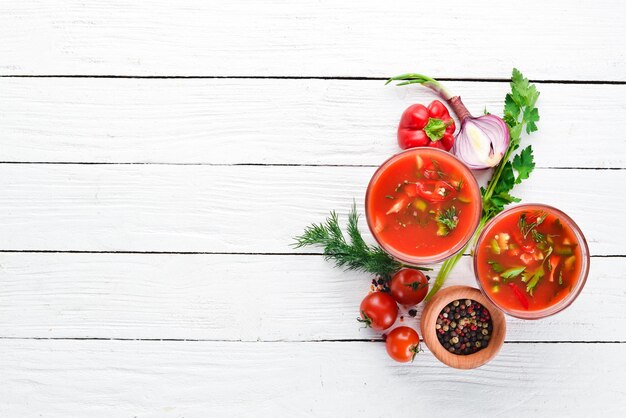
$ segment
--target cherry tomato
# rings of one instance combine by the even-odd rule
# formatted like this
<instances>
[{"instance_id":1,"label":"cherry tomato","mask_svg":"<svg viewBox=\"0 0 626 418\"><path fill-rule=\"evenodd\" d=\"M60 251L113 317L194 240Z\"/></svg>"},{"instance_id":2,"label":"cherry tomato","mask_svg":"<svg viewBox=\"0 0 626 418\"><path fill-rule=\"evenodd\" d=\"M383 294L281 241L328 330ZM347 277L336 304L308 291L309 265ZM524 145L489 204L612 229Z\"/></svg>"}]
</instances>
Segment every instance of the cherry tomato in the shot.
<instances>
[{"instance_id":1,"label":"cherry tomato","mask_svg":"<svg viewBox=\"0 0 626 418\"><path fill-rule=\"evenodd\" d=\"M429 285L427 278L421 271L408 268L406 268L399 271L392 277L390 285L390 292L392 297L400 304L407 306L412 306L421 302L425 297L428 291Z\"/></svg>"},{"instance_id":2,"label":"cherry tomato","mask_svg":"<svg viewBox=\"0 0 626 418\"><path fill-rule=\"evenodd\" d=\"M391 358L399 362L406 362L413 361L416 354L420 351L419 336L417 332L411 328L405 326L401 326L392 330L386 337L386 348L387 352Z\"/></svg>"},{"instance_id":3,"label":"cherry tomato","mask_svg":"<svg viewBox=\"0 0 626 418\"><path fill-rule=\"evenodd\" d=\"M433 118L441 119L445 118L449 118L449 113L447 108L442 102L438 100L434 100L429 104L428 109L429 116Z\"/></svg>"},{"instance_id":4,"label":"cherry tomato","mask_svg":"<svg viewBox=\"0 0 626 418\"><path fill-rule=\"evenodd\" d=\"M361 316L358 320L367 326L377 330L385 330L393 325L397 317L398 311L398 307L395 301L388 293L382 292L373 292L366 296L361 303L360 308Z\"/></svg>"}]
</instances>

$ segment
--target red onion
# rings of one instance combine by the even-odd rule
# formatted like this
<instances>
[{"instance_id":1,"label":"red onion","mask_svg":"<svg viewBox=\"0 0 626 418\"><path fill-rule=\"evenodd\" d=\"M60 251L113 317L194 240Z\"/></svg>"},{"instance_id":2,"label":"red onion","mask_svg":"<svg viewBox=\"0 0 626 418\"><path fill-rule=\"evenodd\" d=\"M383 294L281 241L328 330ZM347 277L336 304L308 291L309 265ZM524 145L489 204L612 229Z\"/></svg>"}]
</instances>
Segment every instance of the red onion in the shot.
<instances>
[{"instance_id":1,"label":"red onion","mask_svg":"<svg viewBox=\"0 0 626 418\"><path fill-rule=\"evenodd\" d=\"M461 101L460 97L456 96L449 100L448 102L455 112L461 121L460 129L456 137L454 146L452 152L472 169L483 169L496 166L501 160L509 145L510 137L507 124L500 118L494 115L489 114L476 117L471 116Z\"/></svg>"},{"instance_id":2,"label":"red onion","mask_svg":"<svg viewBox=\"0 0 626 418\"><path fill-rule=\"evenodd\" d=\"M397 85L421 84L437 92L450 106L460 121L460 129L456 137L454 146L452 150L455 155L473 169L483 169L496 166L501 160L509 145L510 137L508 126L501 118L490 114L473 117L462 102L459 96L454 96L442 85L434 79L418 74L405 74L400 76L389 79L387 83L396 80L404 81Z\"/></svg>"}]
</instances>

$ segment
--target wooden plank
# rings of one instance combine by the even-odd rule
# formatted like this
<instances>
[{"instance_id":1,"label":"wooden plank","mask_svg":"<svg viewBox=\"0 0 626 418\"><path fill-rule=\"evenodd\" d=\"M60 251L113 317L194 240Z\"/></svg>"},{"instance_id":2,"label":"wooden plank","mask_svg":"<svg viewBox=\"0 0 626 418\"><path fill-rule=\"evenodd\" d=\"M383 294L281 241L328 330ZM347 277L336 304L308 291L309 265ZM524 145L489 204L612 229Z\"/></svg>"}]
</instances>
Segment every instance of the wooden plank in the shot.
<instances>
[{"instance_id":1,"label":"wooden plank","mask_svg":"<svg viewBox=\"0 0 626 418\"><path fill-rule=\"evenodd\" d=\"M0 254L2 292L0 296L0 337L163 339L270 341L285 340L289 341L379 339L381 334L364 328L355 321L360 301L369 292L369 275L333 269L318 256L167 255L107 254ZM558 315L539 321L525 321L508 318L507 341L613 341L623 338L614 332L615 324L626 322L626 309L623 302L622 272L626 269L626 258L593 258L591 273L584 291L572 306ZM469 256L465 257L451 275L447 285L461 284L476 286ZM417 321L404 313L404 321L397 322L419 329ZM598 315L598 307L602 307L603 315Z\"/></svg>"},{"instance_id":2,"label":"wooden plank","mask_svg":"<svg viewBox=\"0 0 626 418\"><path fill-rule=\"evenodd\" d=\"M524 3L525 13L505 5L491 5L488 13L469 2L458 0L429 5L427 13L409 0L390 3L363 1L356 4L312 0L296 2L281 0L252 4L243 0L217 3L198 0L175 4L161 0L138 2L123 1L67 1L61 6L40 0L3 2L0 18L2 36L0 72L7 74L211 75L342 76L368 76L383 77L409 71L418 71L441 77L509 77L512 65L520 65L532 77L539 79L626 80L626 57L621 53L625 38L623 21L624 3L616 0L572 2L548 2L533 0ZM581 26L581 21L594 23Z\"/></svg>"},{"instance_id":3,"label":"wooden plank","mask_svg":"<svg viewBox=\"0 0 626 418\"><path fill-rule=\"evenodd\" d=\"M217 252L293 252L293 237L311 223L323 220L333 208L345 215L355 198L360 209L368 180L375 169L370 167L283 167L108 165L68 165L11 164L0 166L0 250L59 250ZM515 193L527 202L541 202L554 205L566 211L579 223L589 242L592 255L623 254L626 247L626 224L612 220L622 219L625 196L615 192L622 189L626 175L624 170L539 170Z\"/></svg>"},{"instance_id":4,"label":"wooden plank","mask_svg":"<svg viewBox=\"0 0 626 418\"><path fill-rule=\"evenodd\" d=\"M413 364L400 364L388 359L382 343L353 342L335 343L249 343L203 342L89 341L59 341L5 340L0 342L0 367L3 371L3 384L0 393L0 412L4 416L34 417L43 414L48 417L87 416L93 417L142 416L348 416L373 417L386 416L391 409L396 414L408 416L418 410L425 416L451 416L457 414L461 404L465 416L593 416L598 410L620 417L626 412L625 387L619 383L626 365L626 344L505 344L498 357L480 369L469 371L453 370L442 365L428 352L419 354ZM453 395L453 401L442 401L443 394Z\"/></svg>"},{"instance_id":5,"label":"wooden plank","mask_svg":"<svg viewBox=\"0 0 626 418\"><path fill-rule=\"evenodd\" d=\"M416 102L428 103L436 97L425 89L418 87L385 87L381 81L315 80L217 79L168 80L105 79L0 79L0 89L3 99L0 103L2 148L2 161L145 162L226 164L252 163L259 164L333 164L376 165L399 150L396 143L396 128L400 115L409 104ZM626 85L593 85L539 84L540 131L523 141L533 144L538 167L626 167L626 119L611 118L611 132L589 136L608 115L618 115L626 112ZM450 89L461 94L469 109L479 115L485 108L500 114L508 83L447 82Z\"/></svg>"}]
</instances>

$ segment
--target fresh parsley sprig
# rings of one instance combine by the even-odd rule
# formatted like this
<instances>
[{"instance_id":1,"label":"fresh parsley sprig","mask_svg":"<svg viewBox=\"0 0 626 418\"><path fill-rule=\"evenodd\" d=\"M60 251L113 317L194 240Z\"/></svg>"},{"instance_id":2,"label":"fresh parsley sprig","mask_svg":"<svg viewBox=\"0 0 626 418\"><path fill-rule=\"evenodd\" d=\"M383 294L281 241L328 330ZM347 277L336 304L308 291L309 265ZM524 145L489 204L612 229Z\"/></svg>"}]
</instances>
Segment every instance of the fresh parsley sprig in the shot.
<instances>
[{"instance_id":1,"label":"fresh parsley sprig","mask_svg":"<svg viewBox=\"0 0 626 418\"><path fill-rule=\"evenodd\" d=\"M515 151L520 147L521 137L523 132L530 134L538 129L536 124L539 120L539 112L535 105L540 93L518 69L512 69L511 90L505 97L504 114L503 120L507 123L510 133L510 143L501 161L495 168L491 178L486 187L481 188L483 211L479 225L474 235L463 250L444 262L438 274L434 284L426 298L427 301L440 289L448 275L467 249L473 245L487 222L503 210L507 204L521 201L510 193L516 185L527 179L535 167L532 148L530 144L514 156Z\"/></svg>"},{"instance_id":2,"label":"fresh parsley sprig","mask_svg":"<svg viewBox=\"0 0 626 418\"><path fill-rule=\"evenodd\" d=\"M364 240L358 228L359 215L355 204L348 215L347 232L349 240L346 239L340 227L338 215L333 211L324 223L311 225L305 229L303 234L295 238L294 248L299 248L307 246L322 246L325 259L334 261L337 267L344 267L349 270L356 270L369 273L387 280L396 272L405 266L421 270L433 270L428 268L407 265L394 259L385 252L380 247L367 244Z\"/></svg>"}]
</instances>

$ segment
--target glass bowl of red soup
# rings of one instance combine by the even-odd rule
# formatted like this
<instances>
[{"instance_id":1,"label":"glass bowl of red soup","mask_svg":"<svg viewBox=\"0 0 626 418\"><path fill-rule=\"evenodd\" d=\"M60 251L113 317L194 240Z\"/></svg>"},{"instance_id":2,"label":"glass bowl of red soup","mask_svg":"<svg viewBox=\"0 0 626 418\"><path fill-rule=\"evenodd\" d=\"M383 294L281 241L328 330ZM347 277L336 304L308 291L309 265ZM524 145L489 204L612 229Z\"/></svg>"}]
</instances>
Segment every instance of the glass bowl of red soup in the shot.
<instances>
[{"instance_id":1,"label":"glass bowl of red soup","mask_svg":"<svg viewBox=\"0 0 626 418\"><path fill-rule=\"evenodd\" d=\"M585 284L589 269L590 261L588 246L582 232L573 220L563 212L550 206L539 204L523 204L502 212L488 223L478 239L474 254L474 269L479 286L489 300L509 315L524 319L538 319L552 315L568 307L576 298Z\"/></svg>"},{"instance_id":2,"label":"glass bowl of red soup","mask_svg":"<svg viewBox=\"0 0 626 418\"><path fill-rule=\"evenodd\" d=\"M368 225L375 239L384 250L392 256L402 262L415 265L434 263L444 260L462 249L473 235L478 225L481 212L481 200L479 187L471 171L461 162L449 153L433 148L414 148L395 155L381 165L370 180L366 195L365 208Z\"/></svg>"}]
</instances>

